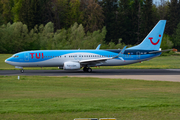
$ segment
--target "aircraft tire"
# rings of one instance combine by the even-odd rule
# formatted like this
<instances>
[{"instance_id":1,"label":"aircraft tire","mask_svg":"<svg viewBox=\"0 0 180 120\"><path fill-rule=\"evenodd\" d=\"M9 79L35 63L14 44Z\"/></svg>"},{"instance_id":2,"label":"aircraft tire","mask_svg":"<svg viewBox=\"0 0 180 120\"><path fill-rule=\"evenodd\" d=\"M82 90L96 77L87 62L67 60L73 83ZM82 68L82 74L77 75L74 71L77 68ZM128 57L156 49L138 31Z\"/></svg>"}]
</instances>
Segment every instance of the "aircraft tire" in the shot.
<instances>
[{"instance_id":1,"label":"aircraft tire","mask_svg":"<svg viewBox=\"0 0 180 120\"><path fill-rule=\"evenodd\" d=\"M25 73L24 72L23 68L22 70L20 70L21 73Z\"/></svg>"},{"instance_id":2,"label":"aircraft tire","mask_svg":"<svg viewBox=\"0 0 180 120\"><path fill-rule=\"evenodd\" d=\"M91 73L92 71L92 69L91 68L87 68L87 72Z\"/></svg>"}]
</instances>

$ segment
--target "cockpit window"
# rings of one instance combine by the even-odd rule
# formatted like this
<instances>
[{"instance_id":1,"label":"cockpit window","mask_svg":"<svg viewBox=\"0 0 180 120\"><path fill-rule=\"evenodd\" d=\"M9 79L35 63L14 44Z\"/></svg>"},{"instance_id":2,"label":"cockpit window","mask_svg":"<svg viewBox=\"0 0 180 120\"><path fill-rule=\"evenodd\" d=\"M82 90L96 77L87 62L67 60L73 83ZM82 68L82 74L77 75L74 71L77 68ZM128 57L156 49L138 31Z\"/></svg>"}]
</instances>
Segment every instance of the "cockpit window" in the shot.
<instances>
[{"instance_id":1,"label":"cockpit window","mask_svg":"<svg viewBox=\"0 0 180 120\"><path fill-rule=\"evenodd\" d=\"M18 55L13 55L12 57L16 58L20 57Z\"/></svg>"}]
</instances>

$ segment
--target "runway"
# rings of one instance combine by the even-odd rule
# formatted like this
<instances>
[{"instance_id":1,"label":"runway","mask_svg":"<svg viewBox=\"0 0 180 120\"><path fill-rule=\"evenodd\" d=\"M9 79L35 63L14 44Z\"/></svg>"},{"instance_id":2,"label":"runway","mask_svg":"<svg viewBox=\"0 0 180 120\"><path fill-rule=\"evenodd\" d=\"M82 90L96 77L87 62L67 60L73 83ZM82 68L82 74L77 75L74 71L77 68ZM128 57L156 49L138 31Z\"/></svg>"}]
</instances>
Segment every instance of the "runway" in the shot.
<instances>
[{"instance_id":1,"label":"runway","mask_svg":"<svg viewBox=\"0 0 180 120\"><path fill-rule=\"evenodd\" d=\"M54 70L25 70L24 73L20 73L20 70L0 70L0 75L9 76L17 76L15 75L22 76L22 75L29 76L34 76L38 75L43 76L60 76L79 77L91 77L104 78L108 78L118 79L120 78L125 79L129 79L148 80L152 80L163 81L167 81L180 82L180 69L94 69L92 73L86 73L81 70L75 71Z\"/></svg>"}]
</instances>

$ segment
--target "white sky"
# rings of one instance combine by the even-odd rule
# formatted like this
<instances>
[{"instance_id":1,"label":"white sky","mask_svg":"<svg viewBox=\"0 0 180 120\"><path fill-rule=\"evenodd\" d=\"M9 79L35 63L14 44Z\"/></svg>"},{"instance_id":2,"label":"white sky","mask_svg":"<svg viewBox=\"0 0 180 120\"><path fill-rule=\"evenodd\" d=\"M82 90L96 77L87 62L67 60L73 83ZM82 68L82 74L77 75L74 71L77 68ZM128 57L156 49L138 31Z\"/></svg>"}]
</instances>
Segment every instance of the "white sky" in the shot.
<instances>
[{"instance_id":1,"label":"white sky","mask_svg":"<svg viewBox=\"0 0 180 120\"><path fill-rule=\"evenodd\" d=\"M153 0L154 5L156 3L160 3L162 1L160 0ZM166 1L170 1L168 0L163 0Z\"/></svg>"}]
</instances>

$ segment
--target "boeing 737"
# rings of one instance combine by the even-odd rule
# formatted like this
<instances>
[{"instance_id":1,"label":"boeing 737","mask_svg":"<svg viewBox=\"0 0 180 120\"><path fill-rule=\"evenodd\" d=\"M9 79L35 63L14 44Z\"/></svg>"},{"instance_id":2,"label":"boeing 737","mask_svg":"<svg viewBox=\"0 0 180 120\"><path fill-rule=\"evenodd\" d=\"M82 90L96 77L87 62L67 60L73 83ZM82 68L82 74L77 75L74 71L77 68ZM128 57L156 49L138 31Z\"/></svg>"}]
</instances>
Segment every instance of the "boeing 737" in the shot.
<instances>
[{"instance_id":1,"label":"boeing 737","mask_svg":"<svg viewBox=\"0 0 180 120\"><path fill-rule=\"evenodd\" d=\"M78 70L82 68L84 72L92 72L92 69L89 67L104 66L115 66L126 65L135 63L152 59L153 58L161 55L162 51L163 52L167 50L161 50L160 47L161 44L164 31L166 22L166 20L160 20L156 25L140 44L136 46L132 47L126 49L126 45L123 49L113 50L100 50L100 45L94 50L42 50L28 51L20 52L15 54L11 57L5 60L5 62L18 68L21 69L22 74L24 72L23 67L59 67L59 69L70 70Z\"/></svg>"}]
</instances>

